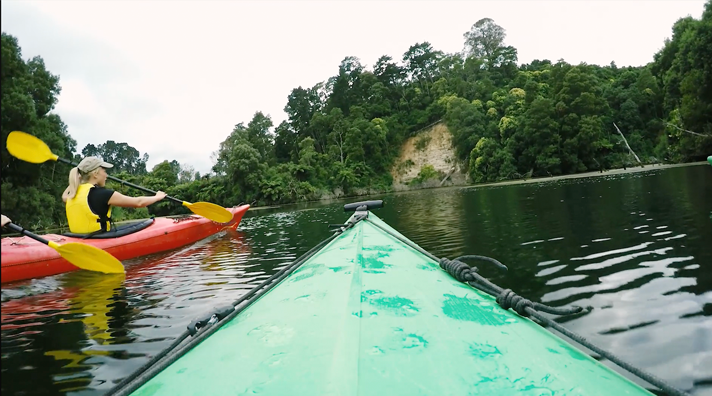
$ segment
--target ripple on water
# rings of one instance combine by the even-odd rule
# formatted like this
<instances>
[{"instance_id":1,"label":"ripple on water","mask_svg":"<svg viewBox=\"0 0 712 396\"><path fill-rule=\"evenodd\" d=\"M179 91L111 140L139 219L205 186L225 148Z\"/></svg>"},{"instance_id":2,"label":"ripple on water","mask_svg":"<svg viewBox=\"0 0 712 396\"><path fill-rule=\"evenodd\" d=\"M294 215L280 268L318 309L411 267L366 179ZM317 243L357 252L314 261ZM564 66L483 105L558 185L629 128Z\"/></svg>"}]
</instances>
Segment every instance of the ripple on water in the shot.
<instances>
[{"instance_id":1,"label":"ripple on water","mask_svg":"<svg viewBox=\"0 0 712 396\"><path fill-rule=\"evenodd\" d=\"M433 190L385 196L386 206L374 212L397 230L436 256L451 258L470 253L492 256L510 267L502 273L480 264L481 274L534 300L558 306L575 304L595 308L589 313L564 319L565 326L640 367L649 370L684 388L704 391L712 349L706 336L712 332L712 285L708 276L712 263L707 244L712 238L709 219L698 214L712 211L705 189L710 175L684 172L668 178L664 172L654 175L616 176L507 187ZM171 344L191 320L218 305L231 303L330 235L327 224L342 223L346 218L341 201L327 204L251 212L241 223L239 232L228 232L183 249L124 262L127 272L124 278L88 274L82 271L20 283L2 289L2 373L14 381L3 381L3 390L11 394L31 390L38 394L101 394ZM370 295L367 304L406 315L416 312L407 303L391 300L385 288L381 294ZM439 339L425 337L428 343L404 333L402 338L408 348L435 346ZM686 188L685 177L700 179ZM457 311L458 318L468 313ZM370 353L384 353L374 348Z\"/></svg>"}]
</instances>

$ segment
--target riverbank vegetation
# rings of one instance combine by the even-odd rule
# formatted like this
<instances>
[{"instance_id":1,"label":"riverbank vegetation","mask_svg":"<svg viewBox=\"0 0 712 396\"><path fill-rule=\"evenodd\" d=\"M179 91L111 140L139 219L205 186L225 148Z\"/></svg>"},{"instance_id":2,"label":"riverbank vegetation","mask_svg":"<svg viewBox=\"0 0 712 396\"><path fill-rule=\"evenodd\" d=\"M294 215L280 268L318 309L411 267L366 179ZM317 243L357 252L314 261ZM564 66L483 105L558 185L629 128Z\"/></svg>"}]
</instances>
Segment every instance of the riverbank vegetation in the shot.
<instances>
[{"instance_id":1,"label":"riverbank vegetation","mask_svg":"<svg viewBox=\"0 0 712 396\"><path fill-rule=\"evenodd\" d=\"M427 125L442 119L452 134L455 152L472 182L489 182L533 176L562 175L643 163L676 163L704 160L712 151L712 1L707 1L702 18L683 17L672 26L672 35L643 67L619 67L613 62L604 66L583 64L573 65L563 60L535 60L527 64L518 64L517 49L506 44L506 30L488 18L477 21L464 36L464 49L461 53L445 54L427 42L415 43L402 54L383 55L368 69L355 55L344 58L333 75L315 86L293 88L284 107L289 119L275 126L270 117L257 110L250 122L239 122L215 151L212 172L200 175L188 165L169 160L146 170L148 155L115 140L78 149L59 114L51 113L60 92L59 78L47 70L41 57L23 60L17 38L2 32L2 211L26 227L38 229L67 223L60 195L66 185L67 168L58 163L28 164L11 157L5 148L6 136L15 129L41 137L59 156L71 158L97 154L115 165L112 175L192 202L207 201L230 207L242 202L265 205L390 190L392 183L391 170L405 140ZM140 211L118 210L117 219L183 213L185 209L168 201ZM423 169L421 179L438 173ZM111 185L125 193L133 193L127 188Z\"/></svg>"}]
</instances>

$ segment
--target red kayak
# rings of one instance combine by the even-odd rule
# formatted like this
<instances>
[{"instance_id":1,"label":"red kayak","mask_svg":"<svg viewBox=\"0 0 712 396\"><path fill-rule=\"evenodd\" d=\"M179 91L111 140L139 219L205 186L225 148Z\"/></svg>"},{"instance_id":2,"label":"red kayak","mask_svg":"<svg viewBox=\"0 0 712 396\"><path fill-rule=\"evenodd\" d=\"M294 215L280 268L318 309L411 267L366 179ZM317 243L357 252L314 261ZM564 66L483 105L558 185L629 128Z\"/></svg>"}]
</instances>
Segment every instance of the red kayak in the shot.
<instances>
[{"instance_id":1,"label":"red kayak","mask_svg":"<svg viewBox=\"0 0 712 396\"><path fill-rule=\"evenodd\" d=\"M227 224L218 223L196 215L174 218L163 217L119 225L115 231L86 238L79 236L74 237L69 233L61 234L46 234L41 237L61 244L72 242L85 243L107 251L119 260L125 260L178 248L198 241L226 229L236 229L250 205L243 205L227 209L233 214L233 219ZM28 237L2 238L1 251L1 283L7 283L20 280L43 277L72 271L80 269L64 259L53 249Z\"/></svg>"}]
</instances>

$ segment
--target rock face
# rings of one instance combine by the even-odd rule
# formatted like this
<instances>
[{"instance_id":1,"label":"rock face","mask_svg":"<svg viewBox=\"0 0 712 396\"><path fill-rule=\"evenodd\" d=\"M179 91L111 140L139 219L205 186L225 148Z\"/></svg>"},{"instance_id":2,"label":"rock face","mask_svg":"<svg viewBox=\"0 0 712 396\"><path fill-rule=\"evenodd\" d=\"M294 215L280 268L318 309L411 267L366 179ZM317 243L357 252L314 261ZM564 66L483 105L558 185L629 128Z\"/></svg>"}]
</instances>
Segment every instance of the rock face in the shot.
<instances>
[{"instance_id":1,"label":"rock face","mask_svg":"<svg viewBox=\"0 0 712 396\"><path fill-rule=\"evenodd\" d=\"M457 159L455 151L452 145L452 136L447 127L444 123L440 122L424 129L412 137L406 140L401 149L401 153L391 171L394 180L393 184L394 190L402 190L411 188L444 186L451 185L461 185L466 184L466 176L462 171L462 166ZM421 181L419 175L422 170L424 175L430 173L431 177ZM434 172L426 167L432 166Z\"/></svg>"}]
</instances>

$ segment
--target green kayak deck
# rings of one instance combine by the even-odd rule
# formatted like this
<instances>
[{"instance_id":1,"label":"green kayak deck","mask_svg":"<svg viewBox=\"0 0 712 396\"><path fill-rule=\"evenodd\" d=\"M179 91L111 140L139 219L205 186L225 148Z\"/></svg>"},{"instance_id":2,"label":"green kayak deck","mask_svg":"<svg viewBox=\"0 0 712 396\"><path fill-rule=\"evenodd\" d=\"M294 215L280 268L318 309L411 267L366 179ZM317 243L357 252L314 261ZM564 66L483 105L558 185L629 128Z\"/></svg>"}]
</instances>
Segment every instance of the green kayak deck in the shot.
<instances>
[{"instance_id":1,"label":"green kayak deck","mask_svg":"<svg viewBox=\"0 0 712 396\"><path fill-rule=\"evenodd\" d=\"M286 278L214 333L140 387L133 395L528 395L652 395L648 391L608 368L535 323L497 305L494 298L454 279L433 260L378 228L373 223L403 237L369 211L367 218L338 236Z\"/></svg>"}]
</instances>

